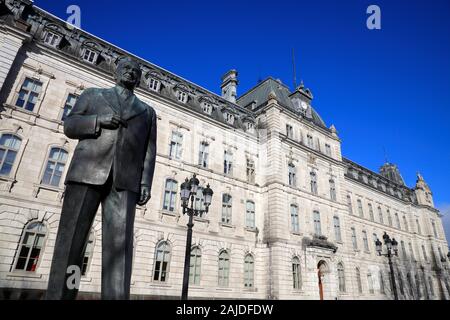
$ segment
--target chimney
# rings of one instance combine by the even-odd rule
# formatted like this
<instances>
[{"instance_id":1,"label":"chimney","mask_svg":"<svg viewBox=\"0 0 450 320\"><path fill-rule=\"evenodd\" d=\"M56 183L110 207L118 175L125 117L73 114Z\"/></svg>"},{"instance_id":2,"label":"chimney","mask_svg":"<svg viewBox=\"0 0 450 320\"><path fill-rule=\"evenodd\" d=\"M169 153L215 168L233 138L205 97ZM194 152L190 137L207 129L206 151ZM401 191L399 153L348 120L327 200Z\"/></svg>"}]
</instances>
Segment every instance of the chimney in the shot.
<instances>
[{"instance_id":1,"label":"chimney","mask_svg":"<svg viewBox=\"0 0 450 320\"><path fill-rule=\"evenodd\" d=\"M222 88L222 97L228 101L233 102L231 103L236 103L237 93L237 88L238 82L237 77L238 73L236 70L232 69L223 75L221 79L222 79L221 90Z\"/></svg>"}]
</instances>

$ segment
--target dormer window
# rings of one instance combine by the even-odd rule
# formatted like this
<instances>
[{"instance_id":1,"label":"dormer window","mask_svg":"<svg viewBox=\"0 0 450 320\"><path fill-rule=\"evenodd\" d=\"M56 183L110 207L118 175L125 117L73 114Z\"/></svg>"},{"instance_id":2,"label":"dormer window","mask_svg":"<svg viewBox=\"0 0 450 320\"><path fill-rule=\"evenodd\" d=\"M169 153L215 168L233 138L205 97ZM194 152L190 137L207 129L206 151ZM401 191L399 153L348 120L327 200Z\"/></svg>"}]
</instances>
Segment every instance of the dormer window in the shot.
<instances>
[{"instance_id":1,"label":"dormer window","mask_svg":"<svg viewBox=\"0 0 450 320\"><path fill-rule=\"evenodd\" d=\"M235 121L234 115L227 111L224 114L225 120L227 123L233 125L234 123L234 119Z\"/></svg>"},{"instance_id":2,"label":"dormer window","mask_svg":"<svg viewBox=\"0 0 450 320\"><path fill-rule=\"evenodd\" d=\"M47 31L44 38L44 43L48 45L53 47L57 47L58 46L60 42L62 37L59 35L53 32L49 31Z\"/></svg>"},{"instance_id":3,"label":"dormer window","mask_svg":"<svg viewBox=\"0 0 450 320\"><path fill-rule=\"evenodd\" d=\"M252 132L250 133L254 132L254 123L249 121L248 120L245 124L246 126L246 131L248 132Z\"/></svg>"},{"instance_id":4,"label":"dormer window","mask_svg":"<svg viewBox=\"0 0 450 320\"><path fill-rule=\"evenodd\" d=\"M161 83L160 81L154 78L150 78L149 81L149 89L156 92L159 92L160 87Z\"/></svg>"},{"instance_id":5,"label":"dormer window","mask_svg":"<svg viewBox=\"0 0 450 320\"><path fill-rule=\"evenodd\" d=\"M82 56L83 60L89 63L94 64L96 63L98 56L98 52L95 51L87 48L85 48Z\"/></svg>"},{"instance_id":6,"label":"dormer window","mask_svg":"<svg viewBox=\"0 0 450 320\"><path fill-rule=\"evenodd\" d=\"M202 103L202 108L203 112L209 115L212 113L213 108L211 103L204 101Z\"/></svg>"},{"instance_id":7,"label":"dormer window","mask_svg":"<svg viewBox=\"0 0 450 320\"><path fill-rule=\"evenodd\" d=\"M182 103L186 103L188 99L188 94L186 92L179 90L177 90L177 100Z\"/></svg>"}]
</instances>

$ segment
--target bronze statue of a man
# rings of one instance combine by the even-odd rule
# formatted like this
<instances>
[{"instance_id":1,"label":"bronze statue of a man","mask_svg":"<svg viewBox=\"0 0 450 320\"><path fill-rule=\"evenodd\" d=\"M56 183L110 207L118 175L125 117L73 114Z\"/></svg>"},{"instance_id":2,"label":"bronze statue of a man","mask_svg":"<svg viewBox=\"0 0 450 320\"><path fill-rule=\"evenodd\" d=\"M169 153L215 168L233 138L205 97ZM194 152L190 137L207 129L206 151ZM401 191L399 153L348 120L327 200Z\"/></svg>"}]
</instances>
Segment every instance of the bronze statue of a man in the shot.
<instances>
[{"instance_id":1,"label":"bronze statue of a man","mask_svg":"<svg viewBox=\"0 0 450 320\"><path fill-rule=\"evenodd\" d=\"M102 208L102 299L129 299L133 248L133 232L136 204L143 205L149 201L155 165L157 130L157 119L154 109L138 99L132 91L139 84L141 77L140 64L129 58L123 58L117 63L116 76L116 86L108 89L93 88L87 89L83 92L64 123L64 131L67 137L79 140L67 173L65 194L46 295L46 299L75 299L79 289L69 289L67 283L69 265L81 267L86 244L92 224L100 203Z\"/></svg>"}]
</instances>

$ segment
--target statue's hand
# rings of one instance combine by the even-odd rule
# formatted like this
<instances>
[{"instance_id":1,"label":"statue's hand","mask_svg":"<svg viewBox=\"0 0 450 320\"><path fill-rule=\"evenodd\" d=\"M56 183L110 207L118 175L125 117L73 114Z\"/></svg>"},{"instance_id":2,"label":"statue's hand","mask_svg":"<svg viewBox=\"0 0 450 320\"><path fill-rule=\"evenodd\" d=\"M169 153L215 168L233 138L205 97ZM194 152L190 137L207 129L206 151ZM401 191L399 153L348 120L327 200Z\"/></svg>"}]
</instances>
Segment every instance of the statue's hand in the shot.
<instances>
[{"instance_id":1,"label":"statue's hand","mask_svg":"<svg viewBox=\"0 0 450 320\"><path fill-rule=\"evenodd\" d=\"M150 191L150 187L145 185L141 185L140 196L140 197L137 203L139 205L144 205L148 202L151 197Z\"/></svg>"},{"instance_id":2,"label":"statue's hand","mask_svg":"<svg viewBox=\"0 0 450 320\"><path fill-rule=\"evenodd\" d=\"M117 129L122 122L122 119L116 114L108 114L104 115L99 115L97 118L97 120L102 128L111 129Z\"/></svg>"}]
</instances>

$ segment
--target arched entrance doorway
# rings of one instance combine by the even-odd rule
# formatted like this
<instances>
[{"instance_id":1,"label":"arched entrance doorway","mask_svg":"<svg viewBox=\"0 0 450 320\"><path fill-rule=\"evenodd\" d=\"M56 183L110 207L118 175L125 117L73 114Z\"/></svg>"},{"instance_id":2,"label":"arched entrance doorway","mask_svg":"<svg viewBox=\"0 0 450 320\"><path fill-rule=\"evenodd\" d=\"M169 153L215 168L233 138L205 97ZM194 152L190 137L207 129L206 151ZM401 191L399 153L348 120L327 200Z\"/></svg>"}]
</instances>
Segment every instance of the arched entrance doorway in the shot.
<instances>
[{"instance_id":1,"label":"arched entrance doorway","mask_svg":"<svg viewBox=\"0 0 450 320\"><path fill-rule=\"evenodd\" d=\"M322 260L318 262L317 268L319 292L320 300L324 300L324 282L325 274L328 273L328 267L326 262Z\"/></svg>"}]
</instances>

